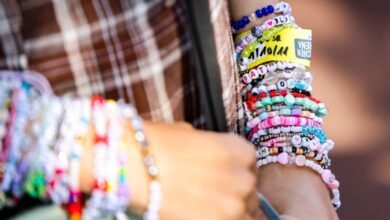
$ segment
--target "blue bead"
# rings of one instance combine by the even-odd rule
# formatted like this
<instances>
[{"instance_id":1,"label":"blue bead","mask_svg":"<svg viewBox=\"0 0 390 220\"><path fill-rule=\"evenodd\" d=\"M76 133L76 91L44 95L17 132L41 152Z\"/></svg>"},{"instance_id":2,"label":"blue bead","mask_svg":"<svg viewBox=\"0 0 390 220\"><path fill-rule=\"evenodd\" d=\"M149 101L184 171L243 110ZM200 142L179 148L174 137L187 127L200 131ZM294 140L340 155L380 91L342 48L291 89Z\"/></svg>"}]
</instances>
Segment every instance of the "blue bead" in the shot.
<instances>
[{"instance_id":1,"label":"blue bead","mask_svg":"<svg viewBox=\"0 0 390 220\"><path fill-rule=\"evenodd\" d=\"M249 17L248 16L244 16L242 19L246 24L250 23Z\"/></svg>"},{"instance_id":2,"label":"blue bead","mask_svg":"<svg viewBox=\"0 0 390 220\"><path fill-rule=\"evenodd\" d=\"M274 12L274 7L271 5L270 4L267 8L269 14L275 13Z\"/></svg>"},{"instance_id":3,"label":"blue bead","mask_svg":"<svg viewBox=\"0 0 390 220\"><path fill-rule=\"evenodd\" d=\"M305 90L305 85L302 83L298 82L295 87L296 88L301 90Z\"/></svg>"},{"instance_id":4,"label":"blue bead","mask_svg":"<svg viewBox=\"0 0 390 220\"><path fill-rule=\"evenodd\" d=\"M255 11L257 17L260 18L263 16L262 12L259 8L257 11L256 9L256 13Z\"/></svg>"},{"instance_id":5,"label":"blue bead","mask_svg":"<svg viewBox=\"0 0 390 220\"><path fill-rule=\"evenodd\" d=\"M239 22L237 21L238 22L234 22L233 25L232 25L235 30L239 29Z\"/></svg>"},{"instance_id":6,"label":"blue bead","mask_svg":"<svg viewBox=\"0 0 390 220\"><path fill-rule=\"evenodd\" d=\"M239 29L244 28L246 24L245 21L241 20L239 22Z\"/></svg>"},{"instance_id":7,"label":"blue bead","mask_svg":"<svg viewBox=\"0 0 390 220\"><path fill-rule=\"evenodd\" d=\"M262 10L261 10L263 15L266 16L269 14L267 8L262 8Z\"/></svg>"}]
</instances>

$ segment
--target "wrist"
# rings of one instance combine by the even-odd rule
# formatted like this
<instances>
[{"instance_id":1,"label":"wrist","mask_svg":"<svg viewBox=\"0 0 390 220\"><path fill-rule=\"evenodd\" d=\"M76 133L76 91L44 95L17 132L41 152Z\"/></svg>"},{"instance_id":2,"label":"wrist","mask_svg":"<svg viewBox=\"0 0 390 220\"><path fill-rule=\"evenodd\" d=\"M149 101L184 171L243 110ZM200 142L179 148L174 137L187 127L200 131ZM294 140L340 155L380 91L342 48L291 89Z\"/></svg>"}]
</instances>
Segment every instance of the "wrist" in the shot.
<instances>
[{"instance_id":1,"label":"wrist","mask_svg":"<svg viewBox=\"0 0 390 220\"><path fill-rule=\"evenodd\" d=\"M128 158L128 165L127 182L129 183L130 195L129 199L130 201L129 209L131 209L133 213L141 214L145 211L148 201L148 186L149 182L141 153L140 152L135 143L136 143L133 137L134 135L131 130L129 125L125 130L126 133L124 141L128 145L126 153ZM93 152L94 138L93 129L91 128L84 145L83 152L80 162L80 187L81 191L88 194L92 192L94 182L93 171L93 160L94 150ZM146 128L148 125L145 125Z\"/></svg>"},{"instance_id":2,"label":"wrist","mask_svg":"<svg viewBox=\"0 0 390 220\"><path fill-rule=\"evenodd\" d=\"M284 215L289 215L301 219L312 219L314 215L316 218L321 217L324 219L338 219L335 211L331 204L331 199L328 190L318 174L309 169L292 166L284 166L276 164L271 164L259 169L258 174L259 181L258 188L270 201L276 208L280 212Z\"/></svg>"}]
</instances>

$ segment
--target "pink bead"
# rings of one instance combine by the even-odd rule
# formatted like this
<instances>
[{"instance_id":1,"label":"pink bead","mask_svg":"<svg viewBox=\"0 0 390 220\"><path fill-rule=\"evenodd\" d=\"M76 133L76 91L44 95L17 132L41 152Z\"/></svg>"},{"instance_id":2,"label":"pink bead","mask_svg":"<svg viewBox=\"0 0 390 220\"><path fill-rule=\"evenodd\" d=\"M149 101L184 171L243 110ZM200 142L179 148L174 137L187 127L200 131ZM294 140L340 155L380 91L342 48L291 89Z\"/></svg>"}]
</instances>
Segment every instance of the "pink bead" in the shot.
<instances>
[{"instance_id":1,"label":"pink bead","mask_svg":"<svg viewBox=\"0 0 390 220\"><path fill-rule=\"evenodd\" d=\"M296 116L294 125L298 125L296 126L302 125L302 120L305 118L297 117Z\"/></svg>"},{"instance_id":2,"label":"pink bead","mask_svg":"<svg viewBox=\"0 0 390 220\"><path fill-rule=\"evenodd\" d=\"M296 156L295 163L297 166L304 166L306 161L306 160L305 156L301 155L297 155L299 156Z\"/></svg>"},{"instance_id":3,"label":"pink bead","mask_svg":"<svg viewBox=\"0 0 390 220\"><path fill-rule=\"evenodd\" d=\"M316 139L314 139L310 141L310 149L313 150L317 150L319 146L319 141Z\"/></svg>"},{"instance_id":4,"label":"pink bead","mask_svg":"<svg viewBox=\"0 0 390 220\"><path fill-rule=\"evenodd\" d=\"M301 136L297 135L294 135L292 138L292 144L295 146L299 146L300 145L302 140Z\"/></svg>"},{"instance_id":5,"label":"pink bead","mask_svg":"<svg viewBox=\"0 0 390 220\"><path fill-rule=\"evenodd\" d=\"M248 84L253 80L250 78L249 74L245 74L244 76L243 74L242 81L243 83Z\"/></svg>"},{"instance_id":6,"label":"pink bead","mask_svg":"<svg viewBox=\"0 0 390 220\"><path fill-rule=\"evenodd\" d=\"M330 181L332 174L330 170L329 169L325 169L327 170L324 170L321 176L323 180L327 185L328 183L329 185Z\"/></svg>"},{"instance_id":7,"label":"pink bead","mask_svg":"<svg viewBox=\"0 0 390 220\"><path fill-rule=\"evenodd\" d=\"M288 154L285 152L282 153L277 156L277 158L278 162L283 165L289 164L288 163Z\"/></svg>"},{"instance_id":8,"label":"pink bead","mask_svg":"<svg viewBox=\"0 0 390 220\"><path fill-rule=\"evenodd\" d=\"M250 125L251 128L255 127L259 122L260 124L260 118L258 117L253 118L250 122L251 127Z\"/></svg>"},{"instance_id":9,"label":"pink bead","mask_svg":"<svg viewBox=\"0 0 390 220\"><path fill-rule=\"evenodd\" d=\"M281 124L281 118L278 116L274 117L272 119L272 126L277 126Z\"/></svg>"},{"instance_id":10,"label":"pink bead","mask_svg":"<svg viewBox=\"0 0 390 220\"><path fill-rule=\"evenodd\" d=\"M253 80L253 79L257 79L259 75L259 74L256 69L252 69L249 73L250 78Z\"/></svg>"},{"instance_id":11,"label":"pink bead","mask_svg":"<svg viewBox=\"0 0 390 220\"><path fill-rule=\"evenodd\" d=\"M328 184L328 187L331 189L338 189L340 185L340 182L336 180L333 181Z\"/></svg>"}]
</instances>

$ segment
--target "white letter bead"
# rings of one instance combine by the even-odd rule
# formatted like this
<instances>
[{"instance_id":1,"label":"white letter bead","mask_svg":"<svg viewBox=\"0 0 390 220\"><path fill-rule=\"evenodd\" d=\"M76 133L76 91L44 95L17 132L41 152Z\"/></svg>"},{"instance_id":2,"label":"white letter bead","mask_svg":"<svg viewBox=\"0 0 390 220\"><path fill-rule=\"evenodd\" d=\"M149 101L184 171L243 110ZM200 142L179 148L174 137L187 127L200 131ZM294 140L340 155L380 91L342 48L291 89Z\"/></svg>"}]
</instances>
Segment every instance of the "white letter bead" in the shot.
<instances>
[{"instance_id":1,"label":"white letter bead","mask_svg":"<svg viewBox=\"0 0 390 220\"><path fill-rule=\"evenodd\" d=\"M276 71L277 67L276 63L275 62L271 62L267 64L267 69L269 72L273 72Z\"/></svg>"},{"instance_id":2,"label":"white letter bead","mask_svg":"<svg viewBox=\"0 0 390 220\"><path fill-rule=\"evenodd\" d=\"M259 65L257 68L258 74L261 75L265 75L267 72L267 67L263 65Z\"/></svg>"}]
</instances>

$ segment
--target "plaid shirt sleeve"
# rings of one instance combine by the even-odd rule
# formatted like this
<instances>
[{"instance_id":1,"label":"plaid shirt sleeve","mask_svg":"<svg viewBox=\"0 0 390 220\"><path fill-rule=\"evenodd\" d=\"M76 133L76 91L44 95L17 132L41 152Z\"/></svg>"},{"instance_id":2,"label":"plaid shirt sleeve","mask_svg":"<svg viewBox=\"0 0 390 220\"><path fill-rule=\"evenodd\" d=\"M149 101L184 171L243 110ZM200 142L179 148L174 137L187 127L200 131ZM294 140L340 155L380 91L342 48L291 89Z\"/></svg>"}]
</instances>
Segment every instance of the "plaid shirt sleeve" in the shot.
<instances>
[{"instance_id":1,"label":"plaid shirt sleeve","mask_svg":"<svg viewBox=\"0 0 390 220\"><path fill-rule=\"evenodd\" d=\"M191 44L185 5L182 1L178 0L172 5L167 5L161 0L43 0L0 0L0 69L13 70L33 70L41 73L48 79L56 95L75 95L79 96L102 95L108 98L125 100L135 105L143 118L158 121L170 122L182 120L190 122L197 127L203 127L205 123L194 65L191 58ZM228 125L232 131L237 131L239 103L236 86L237 82L232 51L227 2L222 0L210 0L210 12L215 35L216 46L221 75L224 101Z\"/></svg>"}]
</instances>

